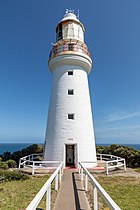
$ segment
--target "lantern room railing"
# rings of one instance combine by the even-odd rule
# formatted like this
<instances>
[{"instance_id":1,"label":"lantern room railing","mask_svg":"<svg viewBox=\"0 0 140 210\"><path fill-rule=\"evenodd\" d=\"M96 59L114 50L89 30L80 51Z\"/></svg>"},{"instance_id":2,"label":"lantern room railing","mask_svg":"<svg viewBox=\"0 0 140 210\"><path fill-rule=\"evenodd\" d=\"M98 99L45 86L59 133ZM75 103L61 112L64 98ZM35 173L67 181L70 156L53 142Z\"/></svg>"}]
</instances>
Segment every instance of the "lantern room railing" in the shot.
<instances>
[{"instance_id":1,"label":"lantern room railing","mask_svg":"<svg viewBox=\"0 0 140 210\"><path fill-rule=\"evenodd\" d=\"M90 58L90 54L87 47L84 43L75 42L75 43L68 42L64 42L59 45L53 46L53 48L50 52L49 59L50 60L56 56L63 53L67 53L71 51L73 52L85 54L89 56Z\"/></svg>"}]
</instances>

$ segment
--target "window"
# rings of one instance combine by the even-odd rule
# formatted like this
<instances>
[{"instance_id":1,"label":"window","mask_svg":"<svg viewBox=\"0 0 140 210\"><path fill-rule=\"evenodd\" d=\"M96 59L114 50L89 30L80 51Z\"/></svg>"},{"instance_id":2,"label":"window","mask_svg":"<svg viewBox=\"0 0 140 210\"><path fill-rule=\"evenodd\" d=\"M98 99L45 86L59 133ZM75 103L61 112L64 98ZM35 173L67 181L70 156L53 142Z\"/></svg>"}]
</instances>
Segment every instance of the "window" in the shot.
<instances>
[{"instance_id":1,"label":"window","mask_svg":"<svg viewBox=\"0 0 140 210\"><path fill-rule=\"evenodd\" d=\"M62 24L61 22L58 26L58 28L56 30L56 40L58 41L62 39L63 39L62 28Z\"/></svg>"},{"instance_id":2,"label":"window","mask_svg":"<svg viewBox=\"0 0 140 210\"><path fill-rule=\"evenodd\" d=\"M73 51L74 51L74 49L75 45L71 43L69 44L68 45L68 50Z\"/></svg>"},{"instance_id":3,"label":"window","mask_svg":"<svg viewBox=\"0 0 140 210\"><path fill-rule=\"evenodd\" d=\"M73 89L69 89L68 91L68 95L74 95L74 90Z\"/></svg>"},{"instance_id":4,"label":"window","mask_svg":"<svg viewBox=\"0 0 140 210\"><path fill-rule=\"evenodd\" d=\"M68 114L68 119L74 120L74 114Z\"/></svg>"},{"instance_id":5,"label":"window","mask_svg":"<svg viewBox=\"0 0 140 210\"><path fill-rule=\"evenodd\" d=\"M73 71L68 71L68 75L73 75Z\"/></svg>"}]
</instances>

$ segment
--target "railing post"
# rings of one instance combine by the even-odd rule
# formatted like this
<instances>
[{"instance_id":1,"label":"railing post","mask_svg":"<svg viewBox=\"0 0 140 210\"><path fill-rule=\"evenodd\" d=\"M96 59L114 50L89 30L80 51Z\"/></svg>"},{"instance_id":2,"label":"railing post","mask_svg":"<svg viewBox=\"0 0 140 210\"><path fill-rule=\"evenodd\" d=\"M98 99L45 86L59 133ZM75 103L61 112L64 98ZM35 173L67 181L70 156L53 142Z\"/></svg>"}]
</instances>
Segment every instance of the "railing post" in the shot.
<instances>
[{"instance_id":1,"label":"railing post","mask_svg":"<svg viewBox=\"0 0 140 210\"><path fill-rule=\"evenodd\" d=\"M19 168L20 170L21 163L21 159L19 159Z\"/></svg>"},{"instance_id":2,"label":"railing post","mask_svg":"<svg viewBox=\"0 0 140 210\"><path fill-rule=\"evenodd\" d=\"M108 175L108 162L106 162L106 175Z\"/></svg>"},{"instance_id":3,"label":"railing post","mask_svg":"<svg viewBox=\"0 0 140 210\"><path fill-rule=\"evenodd\" d=\"M25 166L25 159L23 159L23 169Z\"/></svg>"},{"instance_id":4,"label":"railing post","mask_svg":"<svg viewBox=\"0 0 140 210\"><path fill-rule=\"evenodd\" d=\"M59 176L59 180L61 183L62 177L61 169L60 167Z\"/></svg>"},{"instance_id":5,"label":"railing post","mask_svg":"<svg viewBox=\"0 0 140 210\"><path fill-rule=\"evenodd\" d=\"M93 203L94 209L94 210L98 210L98 202L97 193L97 189L93 184L93 197L94 205Z\"/></svg>"},{"instance_id":6,"label":"railing post","mask_svg":"<svg viewBox=\"0 0 140 210\"><path fill-rule=\"evenodd\" d=\"M63 176L63 166L62 164L61 173Z\"/></svg>"},{"instance_id":7,"label":"railing post","mask_svg":"<svg viewBox=\"0 0 140 210\"><path fill-rule=\"evenodd\" d=\"M85 172L85 191L88 191L88 176Z\"/></svg>"},{"instance_id":8,"label":"railing post","mask_svg":"<svg viewBox=\"0 0 140 210\"><path fill-rule=\"evenodd\" d=\"M61 175L63 176L64 164L64 162L61 167Z\"/></svg>"},{"instance_id":9,"label":"railing post","mask_svg":"<svg viewBox=\"0 0 140 210\"><path fill-rule=\"evenodd\" d=\"M124 158L124 169L126 172L126 162Z\"/></svg>"},{"instance_id":10,"label":"railing post","mask_svg":"<svg viewBox=\"0 0 140 210\"><path fill-rule=\"evenodd\" d=\"M51 185L50 185L47 191L46 196L46 210L51 210Z\"/></svg>"},{"instance_id":11,"label":"railing post","mask_svg":"<svg viewBox=\"0 0 140 210\"><path fill-rule=\"evenodd\" d=\"M33 161L32 171L32 175L34 175L34 163Z\"/></svg>"},{"instance_id":12,"label":"railing post","mask_svg":"<svg viewBox=\"0 0 140 210\"><path fill-rule=\"evenodd\" d=\"M55 178L55 190L58 191L58 173Z\"/></svg>"},{"instance_id":13,"label":"railing post","mask_svg":"<svg viewBox=\"0 0 140 210\"><path fill-rule=\"evenodd\" d=\"M83 181L83 168L81 166L81 181Z\"/></svg>"},{"instance_id":14,"label":"railing post","mask_svg":"<svg viewBox=\"0 0 140 210\"><path fill-rule=\"evenodd\" d=\"M102 154L100 154L100 159L102 162Z\"/></svg>"},{"instance_id":15,"label":"railing post","mask_svg":"<svg viewBox=\"0 0 140 210\"><path fill-rule=\"evenodd\" d=\"M80 173L81 167L79 163L79 166L78 171L80 175Z\"/></svg>"}]
</instances>

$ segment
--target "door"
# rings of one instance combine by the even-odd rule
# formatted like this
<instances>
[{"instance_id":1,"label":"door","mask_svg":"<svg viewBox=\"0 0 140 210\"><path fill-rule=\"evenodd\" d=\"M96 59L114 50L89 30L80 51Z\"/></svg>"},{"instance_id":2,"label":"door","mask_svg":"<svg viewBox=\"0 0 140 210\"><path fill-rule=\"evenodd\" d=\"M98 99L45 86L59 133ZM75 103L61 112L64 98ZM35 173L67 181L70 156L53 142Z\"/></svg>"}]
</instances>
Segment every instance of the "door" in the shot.
<instances>
[{"instance_id":1,"label":"door","mask_svg":"<svg viewBox=\"0 0 140 210\"><path fill-rule=\"evenodd\" d=\"M75 166L75 150L74 152L75 148L75 145L66 145L66 166Z\"/></svg>"}]
</instances>

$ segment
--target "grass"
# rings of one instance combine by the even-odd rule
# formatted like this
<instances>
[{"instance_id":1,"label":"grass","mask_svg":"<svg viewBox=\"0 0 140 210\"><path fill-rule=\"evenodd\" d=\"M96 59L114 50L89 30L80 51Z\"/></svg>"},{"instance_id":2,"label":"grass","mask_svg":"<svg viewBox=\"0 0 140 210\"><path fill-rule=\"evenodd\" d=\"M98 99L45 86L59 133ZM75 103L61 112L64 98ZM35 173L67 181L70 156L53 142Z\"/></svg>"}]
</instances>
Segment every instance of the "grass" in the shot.
<instances>
[{"instance_id":1,"label":"grass","mask_svg":"<svg viewBox=\"0 0 140 210\"><path fill-rule=\"evenodd\" d=\"M138 168L134 170L137 172L140 172L140 168Z\"/></svg>"},{"instance_id":2,"label":"grass","mask_svg":"<svg viewBox=\"0 0 140 210\"><path fill-rule=\"evenodd\" d=\"M110 177L104 176L106 177L98 177L97 179L101 185L108 193L111 197L118 205L122 210L126 210L131 209L136 210L140 209L140 177L122 177L118 176ZM105 209L105 204L104 206L103 204L104 208L101 209Z\"/></svg>"},{"instance_id":3,"label":"grass","mask_svg":"<svg viewBox=\"0 0 140 210\"><path fill-rule=\"evenodd\" d=\"M24 210L28 205L46 181L47 181L48 177L47 175L38 177L33 176L29 178L31 179L20 181L16 181L6 182L0 183L0 209L3 210ZM38 207L41 208L45 209L45 198L44 198Z\"/></svg>"},{"instance_id":4,"label":"grass","mask_svg":"<svg viewBox=\"0 0 140 210\"><path fill-rule=\"evenodd\" d=\"M6 182L0 183L0 210L24 210L28 205L43 185L47 180L49 176L43 176L35 177L37 176L31 176L30 179L25 180L21 181L16 181ZM140 177L127 177L113 176L115 177L109 176L98 176L96 178L104 189L105 189L112 198L118 205L122 210L127 210L129 209L138 210L140 205L139 203L140 187ZM104 203L100 197L99 196L100 205L99 209L102 210L108 210L107 206ZM37 209L45 209L45 195ZM91 193L91 200L92 198L92 191ZM53 190L54 188L54 183L53 185Z\"/></svg>"}]
</instances>

